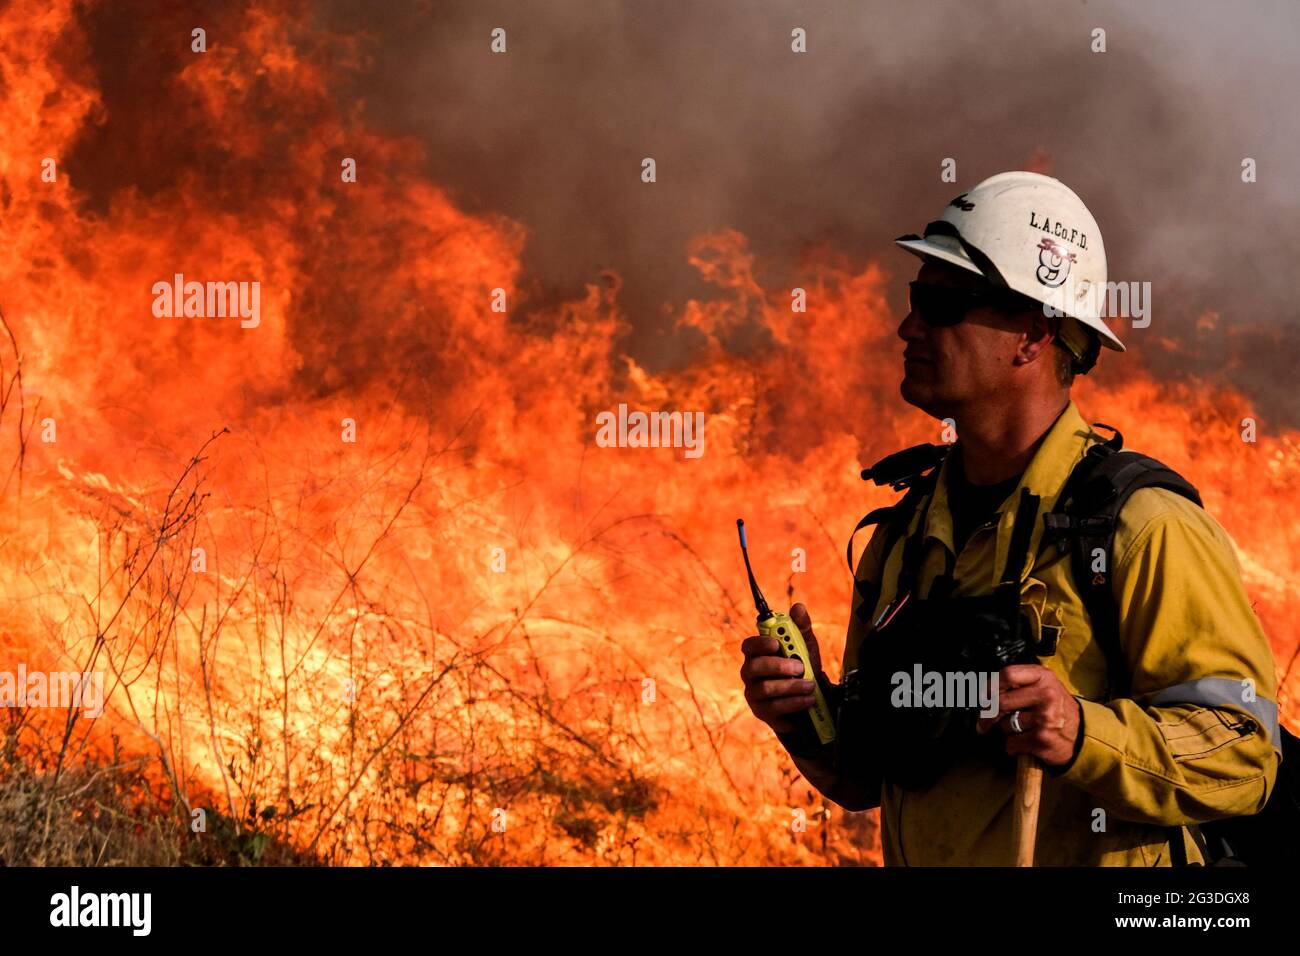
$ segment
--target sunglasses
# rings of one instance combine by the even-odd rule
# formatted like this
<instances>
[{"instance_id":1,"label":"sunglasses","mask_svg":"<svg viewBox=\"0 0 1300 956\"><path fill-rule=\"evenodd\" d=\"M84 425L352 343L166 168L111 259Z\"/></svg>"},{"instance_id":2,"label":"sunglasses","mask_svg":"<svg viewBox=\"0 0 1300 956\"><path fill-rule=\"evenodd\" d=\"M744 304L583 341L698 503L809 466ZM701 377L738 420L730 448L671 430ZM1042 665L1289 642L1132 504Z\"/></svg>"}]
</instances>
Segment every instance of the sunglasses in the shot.
<instances>
[{"instance_id":1,"label":"sunglasses","mask_svg":"<svg viewBox=\"0 0 1300 956\"><path fill-rule=\"evenodd\" d=\"M984 306L990 306L1009 311L1022 308L1028 300L1009 290L991 289L965 289L910 281L909 286L909 304L912 312L927 325L934 327L946 327L958 324L971 310Z\"/></svg>"}]
</instances>

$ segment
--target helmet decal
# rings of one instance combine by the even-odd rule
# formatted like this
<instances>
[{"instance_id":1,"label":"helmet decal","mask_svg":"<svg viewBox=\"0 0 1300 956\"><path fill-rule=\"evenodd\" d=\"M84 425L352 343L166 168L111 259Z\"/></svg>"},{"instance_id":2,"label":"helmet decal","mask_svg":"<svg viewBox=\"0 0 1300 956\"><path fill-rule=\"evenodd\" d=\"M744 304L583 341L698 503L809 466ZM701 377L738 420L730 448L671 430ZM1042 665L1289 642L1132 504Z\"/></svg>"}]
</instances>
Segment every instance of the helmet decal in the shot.
<instances>
[{"instance_id":1,"label":"helmet decal","mask_svg":"<svg viewBox=\"0 0 1300 956\"><path fill-rule=\"evenodd\" d=\"M955 207L965 212L969 212L975 208L975 203L970 201L966 198L968 194L962 193L949 202L949 206Z\"/></svg>"},{"instance_id":2,"label":"helmet decal","mask_svg":"<svg viewBox=\"0 0 1300 956\"><path fill-rule=\"evenodd\" d=\"M1069 273L1071 263L1077 261L1077 256L1070 252L1050 238L1042 238L1038 247L1039 253L1039 265L1036 271L1036 277L1041 284L1054 288L1061 286L1065 281Z\"/></svg>"}]
</instances>

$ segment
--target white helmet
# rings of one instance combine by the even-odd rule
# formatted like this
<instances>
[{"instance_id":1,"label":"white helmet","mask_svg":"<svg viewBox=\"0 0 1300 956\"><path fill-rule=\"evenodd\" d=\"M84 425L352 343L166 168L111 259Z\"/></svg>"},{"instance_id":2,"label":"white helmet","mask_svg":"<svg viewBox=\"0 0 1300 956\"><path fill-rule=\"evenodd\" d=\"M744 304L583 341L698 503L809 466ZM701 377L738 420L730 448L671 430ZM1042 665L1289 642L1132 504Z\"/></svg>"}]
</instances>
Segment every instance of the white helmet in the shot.
<instances>
[{"instance_id":1,"label":"white helmet","mask_svg":"<svg viewBox=\"0 0 1300 956\"><path fill-rule=\"evenodd\" d=\"M1060 181L1048 176L1025 171L1011 171L992 176L951 201L938 220L927 225L923 236L905 235L896 240L897 244L923 258L934 258L984 276L994 286L1005 287L1059 311L1098 333L1102 345L1121 352L1126 348L1101 319L1101 306L1106 294L1107 264L1099 225L1077 195Z\"/></svg>"}]
</instances>

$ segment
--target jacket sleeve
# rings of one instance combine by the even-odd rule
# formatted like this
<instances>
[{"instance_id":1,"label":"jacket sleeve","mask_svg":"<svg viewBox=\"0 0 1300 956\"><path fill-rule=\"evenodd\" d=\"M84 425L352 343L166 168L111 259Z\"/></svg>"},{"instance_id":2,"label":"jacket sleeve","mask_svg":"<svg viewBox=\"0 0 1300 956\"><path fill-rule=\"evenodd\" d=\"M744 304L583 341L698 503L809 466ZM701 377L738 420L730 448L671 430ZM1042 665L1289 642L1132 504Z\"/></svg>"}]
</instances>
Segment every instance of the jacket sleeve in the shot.
<instances>
[{"instance_id":1,"label":"jacket sleeve","mask_svg":"<svg viewBox=\"0 0 1300 956\"><path fill-rule=\"evenodd\" d=\"M881 793L878 774L851 779L838 771L839 729L837 725L837 740L830 745L820 745L811 732L795 734L777 734L778 739L786 749L800 773L820 792L833 802L851 811L863 811L879 806ZM854 581L878 582L882 571L881 553L884 543L884 526L878 525L860 560ZM857 666L857 649L863 637L863 629L858 622L858 608L863 598L856 583L852 594L850 619L842 658L841 675Z\"/></svg>"},{"instance_id":2,"label":"jacket sleeve","mask_svg":"<svg viewBox=\"0 0 1300 956\"><path fill-rule=\"evenodd\" d=\"M1101 703L1080 698L1082 739L1071 764L1052 772L1082 788L1121 819L1157 825L1188 825L1257 812L1266 803L1280 763L1275 669L1271 649L1247 597L1232 542L1216 521L1193 503L1162 489L1141 489L1126 502L1116 536L1112 588L1120 610L1119 638L1132 683L1129 697Z\"/></svg>"}]
</instances>

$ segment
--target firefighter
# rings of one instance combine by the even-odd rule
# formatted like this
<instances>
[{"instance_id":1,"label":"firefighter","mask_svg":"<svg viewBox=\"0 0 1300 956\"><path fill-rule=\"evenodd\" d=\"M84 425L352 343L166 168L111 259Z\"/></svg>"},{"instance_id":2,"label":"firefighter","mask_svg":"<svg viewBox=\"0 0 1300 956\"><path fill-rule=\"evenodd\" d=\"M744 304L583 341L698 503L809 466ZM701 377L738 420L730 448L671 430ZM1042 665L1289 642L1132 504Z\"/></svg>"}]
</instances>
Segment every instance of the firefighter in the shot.
<instances>
[{"instance_id":1,"label":"firefighter","mask_svg":"<svg viewBox=\"0 0 1300 956\"><path fill-rule=\"evenodd\" d=\"M915 556L911 594L933 601L989 595L1008 559L1018 502L1030 493L1038 499L1023 567L1008 568L1019 587L1020 612L1048 655L1000 670L997 715L978 718L973 733L996 745L1001 761L971 750L952 760L930 786L902 786L868 753L851 776L828 747L814 747L795 731L821 666L813 624L803 604L790 609L814 656L813 674L777 654L775 640L751 637L742 643L744 693L753 713L773 729L804 776L829 799L852 811L879 807L885 865L1010 865L1013 861L1014 757L1030 755L1045 767L1035 865L1153 866L1206 860L1197 824L1259 811L1267 801L1278 767L1277 683L1271 649L1246 595L1233 545L1223 528L1197 503L1162 487L1140 488L1122 503L1105 577L1116 607L1119 661L1111 660L1094 631L1069 554L1044 546L1045 521L1072 470L1104 436L1091 428L1069 396L1073 379L1092 370L1103 347L1121 353L1125 347L1100 317L1108 282L1101 230L1079 197L1058 180L1030 172L995 175L954 199L923 234L896 240L922 260L898 334L905 344L901 397L936 419L953 421L958 436L902 534L891 538L879 524L858 566L841 674L853 674L870 663L872 626L896 604L908 541ZM895 730L875 725L876 741Z\"/></svg>"}]
</instances>

